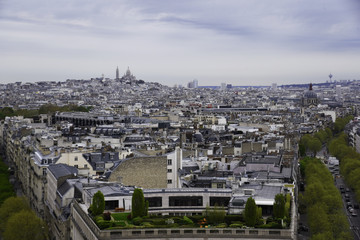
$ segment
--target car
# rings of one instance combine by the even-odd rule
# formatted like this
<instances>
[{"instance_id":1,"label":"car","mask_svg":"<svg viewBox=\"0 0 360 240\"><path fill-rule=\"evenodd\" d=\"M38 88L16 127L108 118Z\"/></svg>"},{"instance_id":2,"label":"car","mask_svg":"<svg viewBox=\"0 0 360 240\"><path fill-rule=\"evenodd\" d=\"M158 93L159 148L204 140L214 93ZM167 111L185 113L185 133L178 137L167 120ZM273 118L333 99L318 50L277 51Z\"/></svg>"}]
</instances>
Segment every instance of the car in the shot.
<instances>
[{"instance_id":1,"label":"car","mask_svg":"<svg viewBox=\"0 0 360 240\"><path fill-rule=\"evenodd\" d=\"M359 209L359 204L355 203L354 205L354 209Z\"/></svg>"},{"instance_id":2,"label":"car","mask_svg":"<svg viewBox=\"0 0 360 240\"><path fill-rule=\"evenodd\" d=\"M348 188L345 189L346 192L350 192L350 189Z\"/></svg>"},{"instance_id":3,"label":"car","mask_svg":"<svg viewBox=\"0 0 360 240\"><path fill-rule=\"evenodd\" d=\"M346 204L347 208L352 207L353 207L351 202L347 202Z\"/></svg>"},{"instance_id":4,"label":"car","mask_svg":"<svg viewBox=\"0 0 360 240\"><path fill-rule=\"evenodd\" d=\"M349 207L348 210L351 214L352 213L355 211L352 207Z\"/></svg>"},{"instance_id":5,"label":"car","mask_svg":"<svg viewBox=\"0 0 360 240\"><path fill-rule=\"evenodd\" d=\"M345 189L340 189L340 191L343 195L345 193Z\"/></svg>"},{"instance_id":6,"label":"car","mask_svg":"<svg viewBox=\"0 0 360 240\"><path fill-rule=\"evenodd\" d=\"M346 193L345 195L345 199L350 199L350 195Z\"/></svg>"},{"instance_id":7,"label":"car","mask_svg":"<svg viewBox=\"0 0 360 240\"><path fill-rule=\"evenodd\" d=\"M302 225L298 228L298 232L302 231L307 232L309 231L309 229L306 225Z\"/></svg>"},{"instance_id":8,"label":"car","mask_svg":"<svg viewBox=\"0 0 360 240\"><path fill-rule=\"evenodd\" d=\"M354 210L351 214L351 216L356 217L357 217L357 214Z\"/></svg>"}]
</instances>

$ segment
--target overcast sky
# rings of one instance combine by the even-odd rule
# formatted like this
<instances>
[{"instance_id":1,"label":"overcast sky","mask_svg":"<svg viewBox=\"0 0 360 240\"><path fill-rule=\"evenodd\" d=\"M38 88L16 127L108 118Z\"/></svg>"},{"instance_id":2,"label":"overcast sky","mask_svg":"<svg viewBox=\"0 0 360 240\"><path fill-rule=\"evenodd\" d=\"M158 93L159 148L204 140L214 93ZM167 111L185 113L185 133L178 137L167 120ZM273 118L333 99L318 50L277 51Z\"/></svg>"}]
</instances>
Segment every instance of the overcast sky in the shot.
<instances>
[{"instance_id":1,"label":"overcast sky","mask_svg":"<svg viewBox=\"0 0 360 240\"><path fill-rule=\"evenodd\" d=\"M360 79L360 0L174 0L52 0L0 0L0 83L20 81L24 82L47 81L64 81L68 79L86 79L103 76L114 79L117 65L123 75L128 66L135 76L146 81L155 81L171 86L178 84L186 85L191 80L198 79L200 85L219 85L224 82L236 85L263 85L295 83L323 82L327 80L329 73L333 74L333 79Z\"/></svg>"}]
</instances>

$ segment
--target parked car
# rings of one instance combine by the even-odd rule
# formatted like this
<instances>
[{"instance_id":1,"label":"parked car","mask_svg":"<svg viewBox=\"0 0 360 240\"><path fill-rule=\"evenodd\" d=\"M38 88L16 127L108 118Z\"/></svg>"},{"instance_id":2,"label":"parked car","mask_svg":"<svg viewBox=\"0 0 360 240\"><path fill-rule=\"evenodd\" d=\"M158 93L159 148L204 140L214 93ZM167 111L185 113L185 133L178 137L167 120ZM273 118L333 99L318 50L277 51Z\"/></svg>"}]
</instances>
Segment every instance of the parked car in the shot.
<instances>
[{"instance_id":1,"label":"parked car","mask_svg":"<svg viewBox=\"0 0 360 240\"><path fill-rule=\"evenodd\" d=\"M354 211L350 214L354 217L357 217L357 213Z\"/></svg>"},{"instance_id":2,"label":"parked car","mask_svg":"<svg viewBox=\"0 0 360 240\"><path fill-rule=\"evenodd\" d=\"M307 232L309 231L309 229L306 225L302 225L298 228L298 232L302 231Z\"/></svg>"},{"instance_id":3,"label":"parked car","mask_svg":"<svg viewBox=\"0 0 360 240\"><path fill-rule=\"evenodd\" d=\"M348 210L351 214L352 213L355 211L352 207L349 207Z\"/></svg>"}]
</instances>

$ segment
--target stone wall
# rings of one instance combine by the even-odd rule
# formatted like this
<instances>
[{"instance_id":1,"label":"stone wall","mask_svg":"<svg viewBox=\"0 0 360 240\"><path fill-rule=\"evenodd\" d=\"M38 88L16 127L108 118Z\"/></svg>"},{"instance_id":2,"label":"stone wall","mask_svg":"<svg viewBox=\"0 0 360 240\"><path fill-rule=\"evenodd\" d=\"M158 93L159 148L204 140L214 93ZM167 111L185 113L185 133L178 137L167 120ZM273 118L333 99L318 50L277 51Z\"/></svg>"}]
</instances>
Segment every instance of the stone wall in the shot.
<instances>
[{"instance_id":1,"label":"stone wall","mask_svg":"<svg viewBox=\"0 0 360 240\"><path fill-rule=\"evenodd\" d=\"M112 172L110 176L109 181L121 181L125 185L134 185L138 187L147 188L167 188L167 160L166 156L157 156L155 157L137 157L125 160Z\"/></svg>"}]
</instances>

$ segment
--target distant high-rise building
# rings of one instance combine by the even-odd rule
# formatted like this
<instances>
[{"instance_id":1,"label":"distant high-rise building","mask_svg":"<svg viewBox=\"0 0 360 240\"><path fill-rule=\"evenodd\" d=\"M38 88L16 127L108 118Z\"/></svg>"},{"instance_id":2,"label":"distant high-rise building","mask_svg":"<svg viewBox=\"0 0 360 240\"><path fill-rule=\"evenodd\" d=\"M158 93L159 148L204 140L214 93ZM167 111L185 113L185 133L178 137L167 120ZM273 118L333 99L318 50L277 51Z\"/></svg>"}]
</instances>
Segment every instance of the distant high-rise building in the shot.
<instances>
[{"instance_id":1,"label":"distant high-rise building","mask_svg":"<svg viewBox=\"0 0 360 240\"><path fill-rule=\"evenodd\" d=\"M336 94L336 98L335 96L336 100L338 100L339 101L342 97L342 89L341 85L336 85L335 88Z\"/></svg>"},{"instance_id":2,"label":"distant high-rise building","mask_svg":"<svg viewBox=\"0 0 360 240\"><path fill-rule=\"evenodd\" d=\"M190 88L198 88L198 80L196 79L192 80L194 81L188 82L187 87Z\"/></svg>"},{"instance_id":3,"label":"distant high-rise building","mask_svg":"<svg viewBox=\"0 0 360 240\"><path fill-rule=\"evenodd\" d=\"M116 79L117 81L120 77L119 76L119 68L117 66L116 73Z\"/></svg>"},{"instance_id":4,"label":"distant high-rise building","mask_svg":"<svg viewBox=\"0 0 360 240\"><path fill-rule=\"evenodd\" d=\"M277 89L277 84L276 83L272 83L272 88L271 86L272 91L276 91Z\"/></svg>"},{"instance_id":5,"label":"distant high-rise building","mask_svg":"<svg viewBox=\"0 0 360 240\"><path fill-rule=\"evenodd\" d=\"M226 85L227 87L226 83L221 83L221 90L226 90Z\"/></svg>"},{"instance_id":6,"label":"distant high-rise building","mask_svg":"<svg viewBox=\"0 0 360 240\"><path fill-rule=\"evenodd\" d=\"M194 78L193 83L194 88L198 88L198 81L199 80L195 79Z\"/></svg>"}]
</instances>

